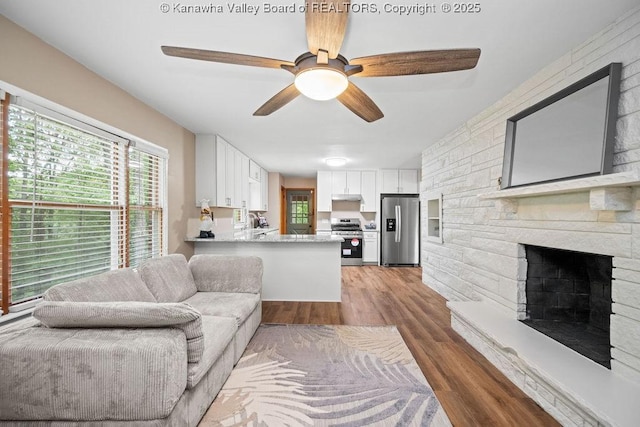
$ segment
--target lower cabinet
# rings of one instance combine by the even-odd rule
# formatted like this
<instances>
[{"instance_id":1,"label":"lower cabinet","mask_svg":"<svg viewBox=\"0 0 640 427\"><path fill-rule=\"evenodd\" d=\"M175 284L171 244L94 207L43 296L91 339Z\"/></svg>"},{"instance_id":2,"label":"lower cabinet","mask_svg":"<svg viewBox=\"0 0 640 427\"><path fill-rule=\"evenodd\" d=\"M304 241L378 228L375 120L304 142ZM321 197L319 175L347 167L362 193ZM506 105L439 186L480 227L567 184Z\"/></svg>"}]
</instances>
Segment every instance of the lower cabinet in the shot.
<instances>
[{"instance_id":1,"label":"lower cabinet","mask_svg":"<svg viewBox=\"0 0 640 427\"><path fill-rule=\"evenodd\" d=\"M371 263L378 264L378 233L375 231L363 231L363 263Z\"/></svg>"}]
</instances>

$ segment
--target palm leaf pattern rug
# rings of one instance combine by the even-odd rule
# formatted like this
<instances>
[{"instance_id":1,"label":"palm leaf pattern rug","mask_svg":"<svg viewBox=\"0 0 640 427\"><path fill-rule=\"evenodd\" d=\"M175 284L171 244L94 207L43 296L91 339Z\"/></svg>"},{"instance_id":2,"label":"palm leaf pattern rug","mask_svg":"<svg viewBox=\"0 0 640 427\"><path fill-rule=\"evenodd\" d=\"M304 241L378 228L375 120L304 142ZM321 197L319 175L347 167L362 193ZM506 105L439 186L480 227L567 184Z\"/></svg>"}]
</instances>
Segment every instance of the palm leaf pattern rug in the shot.
<instances>
[{"instance_id":1,"label":"palm leaf pattern rug","mask_svg":"<svg viewBox=\"0 0 640 427\"><path fill-rule=\"evenodd\" d=\"M242 357L202 420L201 426L366 426L372 425L397 426L451 426L450 422L395 326L276 325L263 323L258 329Z\"/></svg>"}]
</instances>

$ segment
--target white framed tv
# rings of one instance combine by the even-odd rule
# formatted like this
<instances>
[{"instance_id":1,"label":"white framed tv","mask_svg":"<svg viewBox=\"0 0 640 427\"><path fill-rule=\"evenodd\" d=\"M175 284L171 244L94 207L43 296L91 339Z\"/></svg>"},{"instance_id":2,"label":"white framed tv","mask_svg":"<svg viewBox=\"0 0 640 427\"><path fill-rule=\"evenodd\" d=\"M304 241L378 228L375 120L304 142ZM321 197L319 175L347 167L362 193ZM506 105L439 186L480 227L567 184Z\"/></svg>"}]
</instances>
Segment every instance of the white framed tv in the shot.
<instances>
[{"instance_id":1,"label":"white framed tv","mask_svg":"<svg viewBox=\"0 0 640 427\"><path fill-rule=\"evenodd\" d=\"M507 120L506 135L501 184L502 189L521 186L611 173L613 165L613 153L619 97L622 63L611 63L553 95L520 112Z\"/></svg>"}]
</instances>

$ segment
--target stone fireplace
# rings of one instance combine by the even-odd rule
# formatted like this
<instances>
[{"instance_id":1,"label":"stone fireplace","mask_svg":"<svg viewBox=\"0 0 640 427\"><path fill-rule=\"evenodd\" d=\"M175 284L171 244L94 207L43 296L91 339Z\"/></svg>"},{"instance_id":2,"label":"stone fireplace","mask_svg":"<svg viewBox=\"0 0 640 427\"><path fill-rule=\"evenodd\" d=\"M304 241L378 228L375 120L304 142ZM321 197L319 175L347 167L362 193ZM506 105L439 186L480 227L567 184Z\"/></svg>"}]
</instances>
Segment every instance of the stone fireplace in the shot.
<instances>
[{"instance_id":1,"label":"stone fireplace","mask_svg":"<svg viewBox=\"0 0 640 427\"><path fill-rule=\"evenodd\" d=\"M634 224L640 199L640 172L623 172L614 174L480 193L479 201L492 201L494 206L484 212L487 226L476 226L466 247L462 249L464 263L455 263L459 277L474 283L472 298L449 301L452 327L519 387L564 425L635 425L640 417L640 382L638 372L640 349L640 228ZM437 259L432 251L426 259L426 263Z\"/></svg>"},{"instance_id":2,"label":"stone fireplace","mask_svg":"<svg viewBox=\"0 0 640 427\"><path fill-rule=\"evenodd\" d=\"M525 294L526 303L524 323L596 362L610 369L611 365L610 332L612 277L612 263L613 257L609 256L529 245L525 245L525 252L527 263Z\"/></svg>"},{"instance_id":3,"label":"stone fireplace","mask_svg":"<svg viewBox=\"0 0 640 427\"><path fill-rule=\"evenodd\" d=\"M515 384L564 425L637 425L640 418L640 82L640 6L554 61L495 103L425 149L422 154L421 192L424 201L438 197L441 201L441 241L434 243L423 229L422 250L423 282L449 300L452 327ZM622 62L623 68L613 160L613 173L501 190L507 119L612 62ZM585 331L601 333L609 325L608 340L603 338L605 352L597 350L598 356L590 359L525 324L524 319L530 324L579 324ZM569 267L550 267L547 263L535 264L530 247L544 247L607 256L586 261L589 267L602 263L608 278L601 280L601 273L577 266L582 272L575 277L567 278ZM556 288L562 292L552 296L545 294L545 288ZM551 277L533 277L545 270L551 270ZM533 287L527 292L527 275L532 275ZM610 349L599 364L593 361ZM428 222L427 212L422 212L422 222ZM571 330L569 337L581 335ZM578 346L591 347L583 342Z\"/></svg>"}]
</instances>

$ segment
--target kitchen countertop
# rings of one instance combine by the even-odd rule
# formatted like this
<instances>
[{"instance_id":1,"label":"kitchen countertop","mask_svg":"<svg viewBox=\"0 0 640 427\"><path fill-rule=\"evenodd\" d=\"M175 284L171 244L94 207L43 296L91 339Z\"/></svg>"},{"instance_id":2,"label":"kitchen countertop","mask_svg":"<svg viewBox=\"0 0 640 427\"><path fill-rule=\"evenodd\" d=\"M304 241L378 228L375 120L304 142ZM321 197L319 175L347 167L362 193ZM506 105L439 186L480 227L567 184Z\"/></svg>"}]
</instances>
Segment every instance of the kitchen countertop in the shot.
<instances>
[{"instance_id":1,"label":"kitchen countertop","mask_svg":"<svg viewBox=\"0 0 640 427\"><path fill-rule=\"evenodd\" d=\"M345 239L339 236L313 235L308 234L288 235L277 234L278 228L269 228L267 229L255 229L240 231L215 233L215 238L209 238L187 237L185 241L190 242L223 243L309 243L328 243L341 242Z\"/></svg>"}]
</instances>

